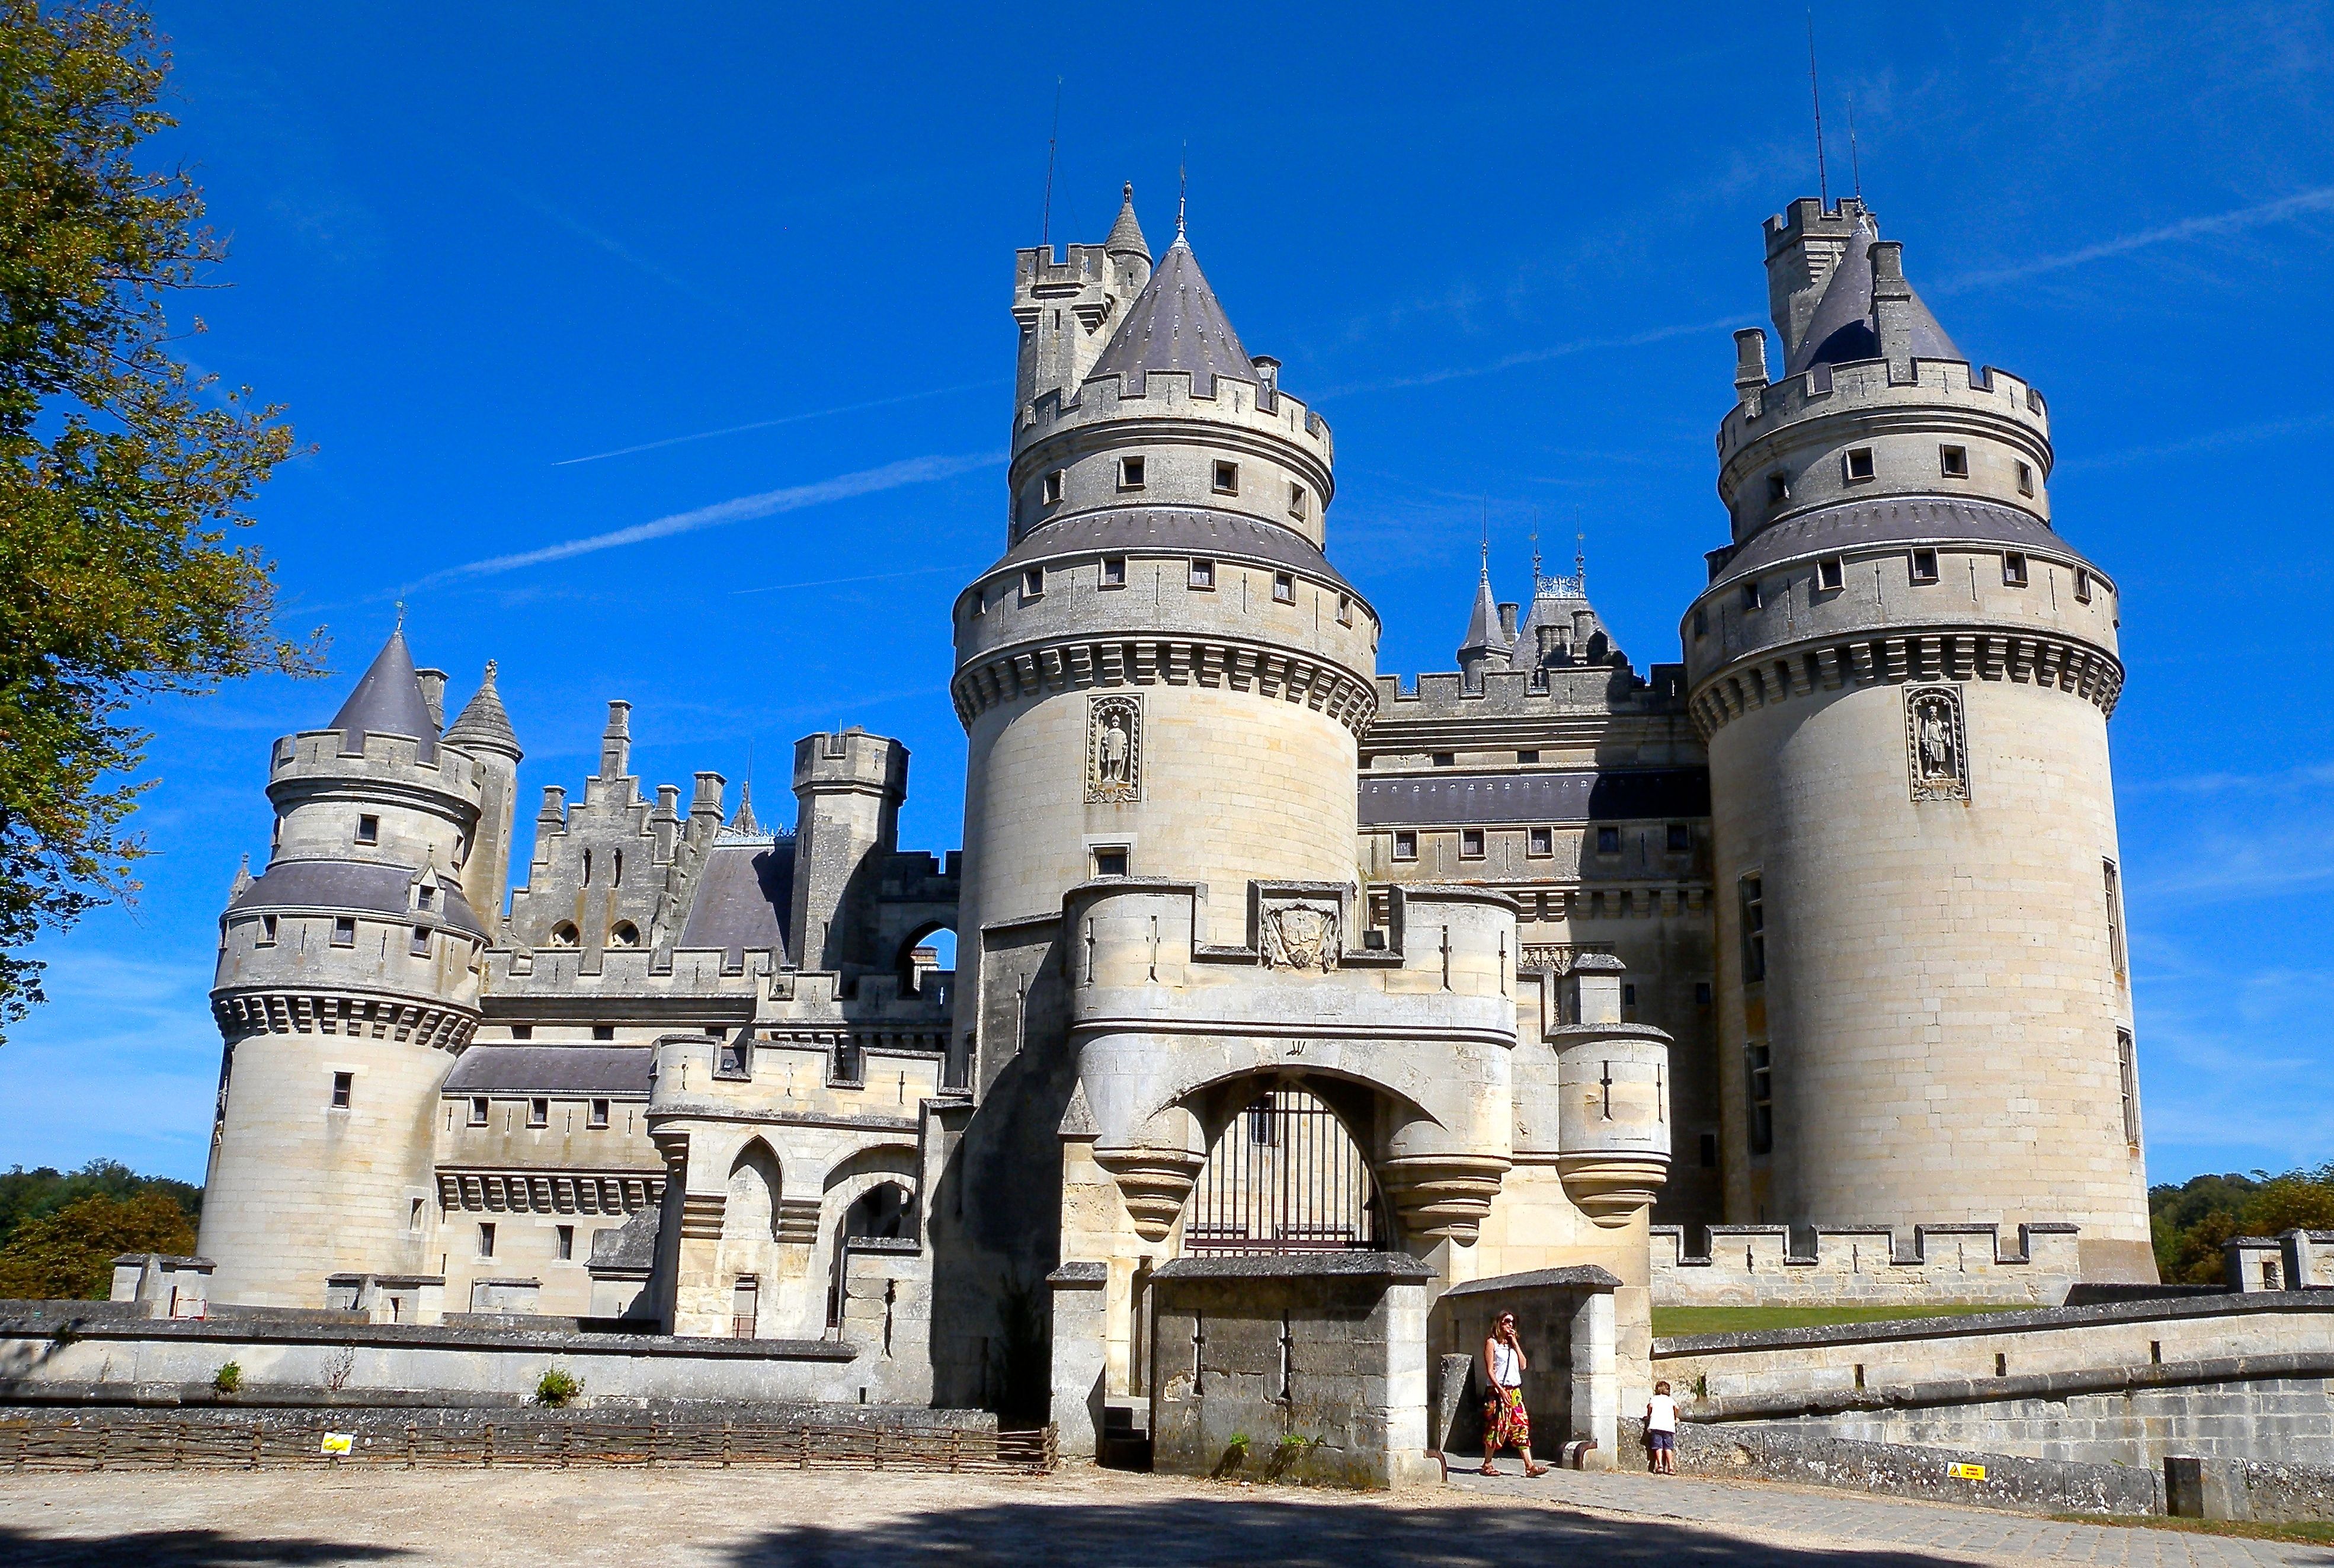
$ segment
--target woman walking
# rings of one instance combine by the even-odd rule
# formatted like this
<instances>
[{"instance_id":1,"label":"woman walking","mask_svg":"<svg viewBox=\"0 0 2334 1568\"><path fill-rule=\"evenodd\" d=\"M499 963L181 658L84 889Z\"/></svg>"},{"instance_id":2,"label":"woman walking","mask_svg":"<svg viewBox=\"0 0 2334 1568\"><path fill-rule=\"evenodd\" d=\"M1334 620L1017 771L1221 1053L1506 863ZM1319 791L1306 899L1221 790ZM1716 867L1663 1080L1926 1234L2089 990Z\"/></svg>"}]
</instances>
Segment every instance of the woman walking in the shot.
<instances>
[{"instance_id":1,"label":"woman walking","mask_svg":"<svg viewBox=\"0 0 2334 1568\"><path fill-rule=\"evenodd\" d=\"M1500 1448L1512 1446L1522 1455L1528 1477L1542 1476L1548 1467L1535 1464L1530 1450L1529 1420L1521 1392L1521 1380L1529 1364L1519 1340L1513 1313L1501 1313L1484 1346L1484 1367L1488 1388L1484 1407L1484 1457L1480 1473L1486 1476L1500 1476L1494 1461Z\"/></svg>"}]
</instances>

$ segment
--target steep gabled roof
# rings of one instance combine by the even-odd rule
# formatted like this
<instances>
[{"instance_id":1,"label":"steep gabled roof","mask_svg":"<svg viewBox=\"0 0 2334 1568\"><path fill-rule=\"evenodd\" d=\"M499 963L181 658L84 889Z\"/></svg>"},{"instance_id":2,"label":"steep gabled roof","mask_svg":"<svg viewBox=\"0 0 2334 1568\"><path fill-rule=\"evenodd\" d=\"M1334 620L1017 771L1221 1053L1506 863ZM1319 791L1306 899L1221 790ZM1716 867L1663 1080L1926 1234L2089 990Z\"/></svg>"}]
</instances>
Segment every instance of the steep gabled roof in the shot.
<instances>
[{"instance_id":1,"label":"steep gabled roof","mask_svg":"<svg viewBox=\"0 0 2334 1568\"><path fill-rule=\"evenodd\" d=\"M1179 234L1088 374L1089 382L1109 375L1122 375L1125 396L1142 395L1147 373L1157 371L1189 372L1194 397L1212 397L1218 374L1255 382L1259 373L1245 352L1185 239Z\"/></svg>"},{"instance_id":2,"label":"steep gabled roof","mask_svg":"<svg viewBox=\"0 0 2334 1568\"><path fill-rule=\"evenodd\" d=\"M416 740L420 760L435 761L439 728L430 717L401 628L393 633L327 728L342 731L342 752L354 755L363 750L367 734L398 735Z\"/></svg>"},{"instance_id":3,"label":"steep gabled roof","mask_svg":"<svg viewBox=\"0 0 2334 1568\"><path fill-rule=\"evenodd\" d=\"M1836 267L1800 343L1787 363L1786 375L1799 375L1818 364L1840 364L1881 357L1873 311L1874 278L1869 252L1878 235L1867 218L1860 218L1845 255ZM1966 360L1915 292L1907 302L1911 330L1911 353L1917 358Z\"/></svg>"}]
</instances>

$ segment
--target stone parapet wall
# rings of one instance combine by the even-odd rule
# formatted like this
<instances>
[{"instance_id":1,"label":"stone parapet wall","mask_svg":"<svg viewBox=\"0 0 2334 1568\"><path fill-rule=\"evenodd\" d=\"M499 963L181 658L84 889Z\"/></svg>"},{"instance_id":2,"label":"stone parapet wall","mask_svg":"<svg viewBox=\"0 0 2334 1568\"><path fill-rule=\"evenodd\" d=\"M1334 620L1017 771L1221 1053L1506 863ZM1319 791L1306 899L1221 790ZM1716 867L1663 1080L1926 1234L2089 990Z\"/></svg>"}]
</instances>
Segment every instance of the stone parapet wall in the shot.
<instances>
[{"instance_id":1,"label":"stone parapet wall","mask_svg":"<svg viewBox=\"0 0 2334 1568\"><path fill-rule=\"evenodd\" d=\"M1689 1253L1686 1227L1664 1224L1652 1229L1652 1291L1656 1306L1862 1305L1975 1302L2060 1306L2079 1275L2078 1226L2036 1223L2018 1226L2016 1243L2006 1245L1997 1225L1914 1225L1903 1240L1892 1227L1815 1227L1812 1252L1796 1253L1788 1225L1712 1226L1704 1231L1706 1252Z\"/></svg>"}]
</instances>

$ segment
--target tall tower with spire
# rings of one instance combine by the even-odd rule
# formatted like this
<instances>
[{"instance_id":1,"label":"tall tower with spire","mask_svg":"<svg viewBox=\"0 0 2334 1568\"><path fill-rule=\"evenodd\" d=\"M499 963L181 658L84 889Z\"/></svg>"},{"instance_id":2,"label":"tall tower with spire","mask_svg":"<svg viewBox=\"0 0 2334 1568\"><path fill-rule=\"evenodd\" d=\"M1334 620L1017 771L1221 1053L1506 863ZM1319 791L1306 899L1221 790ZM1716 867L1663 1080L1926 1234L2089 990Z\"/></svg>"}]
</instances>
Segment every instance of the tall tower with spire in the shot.
<instances>
[{"instance_id":1,"label":"tall tower with spire","mask_svg":"<svg viewBox=\"0 0 2334 1568\"><path fill-rule=\"evenodd\" d=\"M323 1307L333 1275L429 1274L435 1231L433 1121L441 1081L479 1020L477 958L489 938L463 880L480 826L485 769L470 752L440 742L439 726L400 631L393 634L330 724L275 742L267 791L276 817L272 850L263 876L239 875L222 920L213 1011L226 1043L198 1246L217 1263L214 1296L245 1304Z\"/></svg>"},{"instance_id":2,"label":"tall tower with spire","mask_svg":"<svg viewBox=\"0 0 2334 1568\"><path fill-rule=\"evenodd\" d=\"M1737 333L1736 404L1719 430L1719 487L1732 528L1683 626L1693 715L1708 745L1712 802L1728 1211L1734 1220L1832 1225L2073 1221L2088 1278L2153 1279L2107 727L2122 683L2116 585L2054 529L2048 487L2054 455L2043 396L2019 378L1970 362L1906 281L1901 254L1859 202L1801 199L1766 227L1769 287L1783 373L1770 381L1763 331Z\"/></svg>"}]
</instances>

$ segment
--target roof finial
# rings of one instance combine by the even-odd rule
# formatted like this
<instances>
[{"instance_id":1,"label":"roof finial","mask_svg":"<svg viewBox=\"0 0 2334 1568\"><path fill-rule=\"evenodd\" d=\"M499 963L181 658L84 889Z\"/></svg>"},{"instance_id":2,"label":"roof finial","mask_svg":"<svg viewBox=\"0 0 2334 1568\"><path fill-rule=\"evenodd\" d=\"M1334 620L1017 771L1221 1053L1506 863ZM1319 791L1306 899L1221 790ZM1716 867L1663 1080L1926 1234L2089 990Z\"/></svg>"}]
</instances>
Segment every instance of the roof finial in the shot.
<instances>
[{"instance_id":1,"label":"roof finial","mask_svg":"<svg viewBox=\"0 0 2334 1568\"><path fill-rule=\"evenodd\" d=\"M1576 507L1576 576L1579 586L1579 591L1585 597L1585 528L1581 523L1579 508Z\"/></svg>"},{"instance_id":2,"label":"roof finial","mask_svg":"<svg viewBox=\"0 0 2334 1568\"><path fill-rule=\"evenodd\" d=\"M1188 183L1188 140L1183 145L1182 156L1179 160L1179 189L1177 230L1177 241L1186 241L1185 215Z\"/></svg>"},{"instance_id":3,"label":"roof finial","mask_svg":"<svg viewBox=\"0 0 2334 1568\"><path fill-rule=\"evenodd\" d=\"M395 631L401 633L406 609L406 603L401 598L395 602L396 617Z\"/></svg>"},{"instance_id":4,"label":"roof finial","mask_svg":"<svg viewBox=\"0 0 2334 1568\"><path fill-rule=\"evenodd\" d=\"M498 669L498 662L491 657L486 663L483 675L483 684L489 686L495 685Z\"/></svg>"},{"instance_id":5,"label":"roof finial","mask_svg":"<svg viewBox=\"0 0 2334 1568\"><path fill-rule=\"evenodd\" d=\"M1487 584L1489 579L1488 561L1490 540L1488 516L1488 495L1482 498L1483 516L1482 519L1481 555L1481 578Z\"/></svg>"},{"instance_id":6,"label":"roof finial","mask_svg":"<svg viewBox=\"0 0 2334 1568\"><path fill-rule=\"evenodd\" d=\"M1532 549L1533 574L1536 594L1538 583L1542 576L1542 563L1537 518L1530 535Z\"/></svg>"},{"instance_id":7,"label":"roof finial","mask_svg":"<svg viewBox=\"0 0 2334 1568\"><path fill-rule=\"evenodd\" d=\"M1828 210L1829 207L1826 162L1820 116L1820 99L1817 68L1816 39L1811 5L1807 12L1811 99L1813 103L1815 136L1818 164L1819 205L1822 209Z\"/></svg>"}]
</instances>

